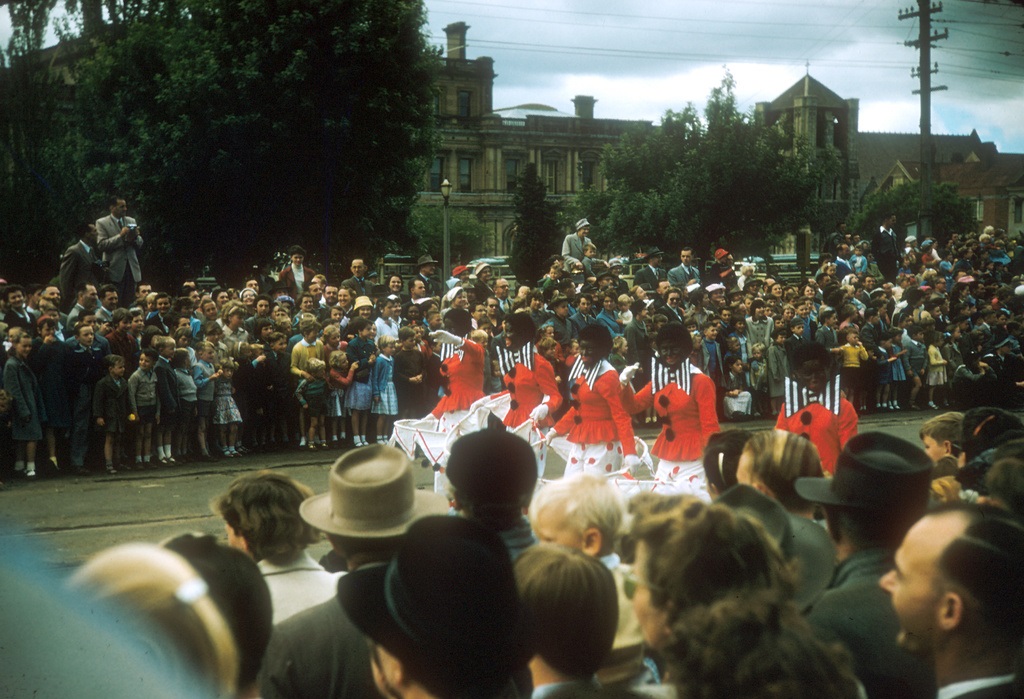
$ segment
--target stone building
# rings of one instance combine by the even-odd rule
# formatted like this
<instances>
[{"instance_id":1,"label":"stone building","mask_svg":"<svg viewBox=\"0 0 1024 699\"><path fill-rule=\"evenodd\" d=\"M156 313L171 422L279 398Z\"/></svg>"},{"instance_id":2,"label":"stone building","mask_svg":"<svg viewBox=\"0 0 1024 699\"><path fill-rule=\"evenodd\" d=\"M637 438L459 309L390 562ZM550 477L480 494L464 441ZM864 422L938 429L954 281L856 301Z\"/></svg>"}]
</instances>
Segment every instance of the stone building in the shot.
<instances>
[{"instance_id":1,"label":"stone building","mask_svg":"<svg viewBox=\"0 0 1024 699\"><path fill-rule=\"evenodd\" d=\"M463 21L446 26L447 48L436 87L434 110L437 116L441 144L425 179L418 206L441 206L440 183L447 178L452 185L450 206L470 210L490 228L490 239L483 241L484 254L505 255L509 251L514 219L512 196L517 180L528 163L535 163L550 197L564 200L591 186L603 190L607 184L599 163L603 146L616 142L628 129L652 128L652 122L594 118L596 98L582 95L573 98L574 114L537 103L497 109L493 108L494 62L490 57L466 58L466 39L468 27Z\"/></svg>"}]
</instances>

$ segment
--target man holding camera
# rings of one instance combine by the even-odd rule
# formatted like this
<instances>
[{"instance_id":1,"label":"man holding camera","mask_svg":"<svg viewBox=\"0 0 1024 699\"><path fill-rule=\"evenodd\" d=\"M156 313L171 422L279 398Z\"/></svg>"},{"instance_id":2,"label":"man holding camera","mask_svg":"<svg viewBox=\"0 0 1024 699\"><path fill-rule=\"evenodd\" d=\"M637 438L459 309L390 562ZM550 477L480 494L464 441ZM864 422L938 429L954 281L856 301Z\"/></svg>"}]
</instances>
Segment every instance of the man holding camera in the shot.
<instances>
[{"instance_id":1,"label":"man holding camera","mask_svg":"<svg viewBox=\"0 0 1024 699\"><path fill-rule=\"evenodd\" d=\"M143 241L140 230L134 218L127 216L127 202L118 196L114 196L108 202L110 215L96 220L97 236L96 248L103 253L103 257L109 266L110 281L118 287L118 298L123 299L135 298L136 283L141 281L141 271L138 258L138 250L142 248Z\"/></svg>"}]
</instances>

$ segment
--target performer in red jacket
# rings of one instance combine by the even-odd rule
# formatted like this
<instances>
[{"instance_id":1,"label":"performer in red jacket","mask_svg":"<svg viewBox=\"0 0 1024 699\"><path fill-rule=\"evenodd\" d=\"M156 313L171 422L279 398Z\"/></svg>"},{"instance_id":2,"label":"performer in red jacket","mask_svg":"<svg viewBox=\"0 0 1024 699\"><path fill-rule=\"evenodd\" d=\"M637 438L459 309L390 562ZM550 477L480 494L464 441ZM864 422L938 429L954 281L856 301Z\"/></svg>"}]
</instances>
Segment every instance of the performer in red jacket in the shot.
<instances>
[{"instance_id":1,"label":"performer in red jacket","mask_svg":"<svg viewBox=\"0 0 1024 699\"><path fill-rule=\"evenodd\" d=\"M466 416L471 405L485 395L483 391L484 351L482 346L466 338L472 328L472 318L469 312L463 309L448 309L443 321L446 329L433 332L430 336L440 347L441 369L441 386L444 393L431 414L439 420L439 430L447 431Z\"/></svg>"},{"instance_id":2,"label":"performer in red jacket","mask_svg":"<svg viewBox=\"0 0 1024 699\"><path fill-rule=\"evenodd\" d=\"M794 353L793 379L786 376L784 402L777 420L776 428L806 437L817 446L824 472L832 475L837 459L847 441L858 433L858 417L853 405L841 394L839 376L828 378L829 352L820 343L808 343L797 347Z\"/></svg>"},{"instance_id":3,"label":"performer in red jacket","mask_svg":"<svg viewBox=\"0 0 1024 699\"><path fill-rule=\"evenodd\" d=\"M536 353L532 339L535 332L535 325L529 313L513 313L505 322L505 347L495 347L496 357L503 376L503 382L510 396L510 408L503 421L506 426L514 428L531 419L541 424L560 407L562 400L552 364Z\"/></svg>"},{"instance_id":4,"label":"performer in red jacket","mask_svg":"<svg viewBox=\"0 0 1024 699\"><path fill-rule=\"evenodd\" d=\"M567 461L565 474L584 472L616 477L627 471L634 471L640 461L636 454L634 436L630 417L623 405L618 373L606 359L611 351L612 339L608 330L602 326L590 325L579 332L580 356L573 366L569 376L571 399L570 409L548 434L549 440L557 435L567 434L572 447Z\"/></svg>"},{"instance_id":5,"label":"performer in red jacket","mask_svg":"<svg viewBox=\"0 0 1024 699\"><path fill-rule=\"evenodd\" d=\"M694 495L710 502L702 460L703 452L709 437L719 431L716 407L716 388L712 380L691 364L692 338L683 325L664 325L656 339L656 356L652 361L650 375L653 379L634 394L629 381L639 365L626 368L622 374L624 406L631 413L644 412L653 405L663 429L651 451L659 460L655 478L664 485L657 492L674 492Z\"/></svg>"}]
</instances>

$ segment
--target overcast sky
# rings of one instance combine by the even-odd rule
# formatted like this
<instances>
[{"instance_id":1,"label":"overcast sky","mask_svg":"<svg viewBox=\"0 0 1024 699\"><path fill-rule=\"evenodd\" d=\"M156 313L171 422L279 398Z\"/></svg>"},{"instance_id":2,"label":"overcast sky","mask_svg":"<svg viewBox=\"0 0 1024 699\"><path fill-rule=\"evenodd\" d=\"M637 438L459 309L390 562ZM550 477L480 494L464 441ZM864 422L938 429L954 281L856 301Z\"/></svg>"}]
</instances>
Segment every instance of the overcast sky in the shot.
<instances>
[{"instance_id":1,"label":"overcast sky","mask_svg":"<svg viewBox=\"0 0 1024 699\"><path fill-rule=\"evenodd\" d=\"M802 77L809 62L811 74L844 98L859 97L861 131L917 132L919 123L919 98L910 92L918 86L909 73L918 62L918 52L903 42L918 37L917 19L899 21L896 16L913 1L857 0L426 0L433 43L445 44L444 26L459 20L469 24L467 57L491 56L495 61L494 108L538 102L572 113L572 97L581 93L597 97L596 116L657 121L666 110L703 102L728 69L736 79L736 92L743 109L774 98ZM965 134L976 128L982 139L994 141L1002 152L1024 152L1024 8L1007 0L945 0L943 11L934 15L934 30L949 30L949 39L938 42L932 58L940 64L933 83L950 89L933 94L933 132ZM0 40L5 46L11 32L6 8L0 8Z\"/></svg>"},{"instance_id":2,"label":"overcast sky","mask_svg":"<svg viewBox=\"0 0 1024 699\"><path fill-rule=\"evenodd\" d=\"M803 76L808 62L810 74L844 98L859 98L861 131L918 132L919 97L911 93L919 84L909 74L919 59L916 49L904 46L904 40L918 38L919 21L897 19L902 6L891 0L559 0L426 0L433 42L445 44L444 26L459 20L469 24L467 57L491 56L495 61L494 108L538 102L572 113L572 96L583 94L597 97L596 116L657 121L667 109L679 110L689 101L701 106L728 69L736 80L736 95L745 110L760 101L770 101ZM967 134L975 128L983 140L994 141L1003 153L1024 151L1024 7L1001 1L945 0L943 11L933 15L933 29L950 33L931 54L940 67L932 85L947 85L949 90L933 93L932 132Z\"/></svg>"}]
</instances>

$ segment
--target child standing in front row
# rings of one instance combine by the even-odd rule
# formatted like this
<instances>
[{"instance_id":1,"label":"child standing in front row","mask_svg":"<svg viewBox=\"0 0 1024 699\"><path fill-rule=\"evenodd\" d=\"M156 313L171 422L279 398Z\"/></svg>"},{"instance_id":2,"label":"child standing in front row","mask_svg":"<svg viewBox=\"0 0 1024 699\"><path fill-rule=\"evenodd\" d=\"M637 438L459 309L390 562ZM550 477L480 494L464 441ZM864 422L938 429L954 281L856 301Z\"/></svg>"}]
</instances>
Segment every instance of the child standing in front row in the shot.
<instances>
[{"instance_id":1,"label":"child standing in front row","mask_svg":"<svg viewBox=\"0 0 1024 699\"><path fill-rule=\"evenodd\" d=\"M170 361L174 354L176 346L174 339L168 336L155 337L151 346L156 350L159 356L154 369L157 379L157 390L160 407L161 420L156 429L157 434L156 441L157 456L160 462L166 464L176 463L172 453L174 431L178 422L178 409L179 399L176 380Z\"/></svg>"},{"instance_id":2,"label":"child standing in front row","mask_svg":"<svg viewBox=\"0 0 1024 699\"><path fill-rule=\"evenodd\" d=\"M932 409L939 409L934 400L935 387L944 387L947 379L946 367L948 363L942 354L943 336L939 331L933 329L928 331L925 336L927 347L927 365L928 407Z\"/></svg>"},{"instance_id":3,"label":"child standing in front row","mask_svg":"<svg viewBox=\"0 0 1024 699\"><path fill-rule=\"evenodd\" d=\"M761 343L754 343L750 348L749 377L749 383L753 398L753 408L755 413L767 417L772 417L769 395L767 389L768 383L767 363L765 359L765 345Z\"/></svg>"},{"instance_id":4,"label":"child standing in front row","mask_svg":"<svg viewBox=\"0 0 1024 699\"><path fill-rule=\"evenodd\" d=\"M191 372L191 354L188 348L176 348L171 358L170 363L174 373L179 398L176 428L174 432L172 456L179 462L185 462L189 460L190 436L193 432L197 411L197 391L195 382Z\"/></svg>"},{"instance_id":5,"label":"child standing in front row","mask_svg":"<svg viewBox=\"0 0 1024 699\"><path fill-rule=\"evenodd\" d=\"M370 375L376 359L376 349L371 337L373 326L367 318L359 317L349 322L348 331L354 335L346 350L350 362L358 364L354 379L346 395L345 406L352 413L352 423L354 447L367 446L367 414L372 404L372 390L370 384Z\"/></svg>"},{"instance_id":6,"label":"child standing in front row","mask_svg":"<svg viewBox=\"0 0 1024 699\"><path fill-rule=\"evenodd\" d=\"M304 424L308 424L308 438L307 442L309 450L326 449L327 447L324 419L326 408L327 383L326 376L326 365L323 360L312 358L306 364L306 370L310 377L301 379L294 394L307 418Z\"/></svg>"},{"instance_id":7,"label":"child standing in front row","mask_svg":"<svg viewBox=\"0 0 1024 699\"><path fill-rule=\"evenodd\" d=\"M358 367L358 363L350 363L345 352L340 350L331 351L329 356L327 405L326 416L331 434L331 446L335 448L340 447L346 438L344 415L344 404L345 390L351 385L355 372Z\"/></svg>"},{"instance_id":8,"label":"child standing in front row","mask_svg":"<svg viewBox=\"0 0 1024 699\"><path fill-rule=\"evenodd\" d=\"M215 369L213 363L216 350L212 343L206 341L196 344L196 363L192 370L192 374L197 391L196 435L203 461L214 461L218 459L210 453L207 440L207 428L211 417L215 394L215 381L220 378L221 372Z\"/></svg>"},{"instance_id":9,"label":"child standing in front row","mask_svg":"<svg viewBox=\"0 0 1024 699\"><path fill-rule=\"evenodd\" d=\"M235 390L232 378L238 366L232 359L226 359L221 362L218 373L220 377L215 380L214 397L213 424L217 425L219 430L219 439L223 455L230 458L239 456L236 447L238 428L242 421L241 413L233 396Z\"/></svg>"},{"instance_id":10,"label":"child standing in front row","mask_svg":"<svg viewBox=\"0 0 1024 699\"><path fill-rule=\"evenodd\" d=\"M128 378L129 421L134 421L136 426L135 443L136 448L135 469L152 468L152 439L154 424L159 424L160 414L160 405L157 394L157 377L154 369L159 356L156 350L150 347L142 350L136 371Z\"/></svg>"},{"instance_id":11,"label":"child standing in front row","mask_svg":"<svg viewBox=\"0 0 1024 699\"><path fill-rule=\"evenodd\" d=\"M105 433L104 456L107 474L117 474L114 463L115 457L120 454L121 440L125 430L128 412L128 383L123 379L126 367L125 361L120 355L109 354L103 359L108 371L108 375L96 383L93 396L93 416L97 424Z\"/></svg>"},{"instance_id":12,"label":"child standing in front row","mask_svg":"<svg viewBox=\"0 0 1024 699\"><path fill-rule=\"evenodd\" d=\"M392 336L381 336L377 341L377 345L380 355L374 365L371 374L371 388L373 396L373 405L370 411L377 415L377 424L376 428L377 440L378 444L388 444L394 419L398 412L398 399L394 381L394 366L393 355L397 346L397 339Z\"/></svg>"}]
</instances>

